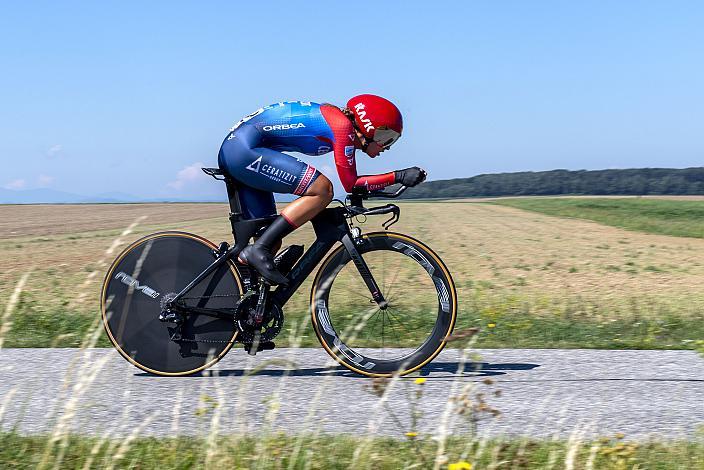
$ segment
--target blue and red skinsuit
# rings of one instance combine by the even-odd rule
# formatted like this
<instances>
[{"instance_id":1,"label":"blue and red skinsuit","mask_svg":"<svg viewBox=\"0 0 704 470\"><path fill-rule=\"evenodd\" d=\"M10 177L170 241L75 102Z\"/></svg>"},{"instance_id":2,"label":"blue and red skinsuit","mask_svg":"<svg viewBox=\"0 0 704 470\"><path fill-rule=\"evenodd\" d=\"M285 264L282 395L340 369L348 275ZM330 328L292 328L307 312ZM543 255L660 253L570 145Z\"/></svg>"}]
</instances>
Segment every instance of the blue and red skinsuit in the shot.
<instances>
[{"instance_id":1,"label":"blue and red skinsuit","mask_svg":"<svg viewBox=\"0 0 704 470\"><path fill-rule=\"evenodd\" d=\"M219 167L245 186L240 188L240 197L245 217L250 218L264 217L276 213L273 192L303 195L320 174L315 168L297 158L281 152L291 151L313 156L334 152L334 159L341 182L348 193L356 186L363 186L370 190L381 189L394 183L394 173L366 176L357 176L355 157L355 131L352 123L339 108L332 105L309 102L294 101L279 103L264 107L245 117L233 126L221 147L218 158Z\"/></svg>"}]
</instances>

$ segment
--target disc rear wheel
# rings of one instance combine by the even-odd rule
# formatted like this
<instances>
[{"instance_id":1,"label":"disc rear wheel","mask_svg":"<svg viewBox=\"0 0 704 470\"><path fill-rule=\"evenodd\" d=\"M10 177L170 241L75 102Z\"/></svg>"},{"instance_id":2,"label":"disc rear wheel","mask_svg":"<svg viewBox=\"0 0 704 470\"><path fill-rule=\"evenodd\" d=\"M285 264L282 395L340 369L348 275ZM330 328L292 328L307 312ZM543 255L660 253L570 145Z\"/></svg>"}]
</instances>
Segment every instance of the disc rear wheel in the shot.
<instances>
[{"instance_id":1,"label":"disc rear wheel","mask_svg":"<svg viewBox=\"0 0 704 470\"><path fill-rule=\"evenodd\" d=\"M159 320L163 302L176 295L216 259L215 245L203 238L183 232L163 232L150 235L132 244L120 254L108 271L103 288L101 302L103 320L106 331L115 348L131 363L148 372L160 375L188 375L212 366L231 348L237 337L237 326L232 320L202 315L183 315L183 324L166 323ZM242 288L239 276L233 264L228 261L192 289L186 296L185 305L206 308L232 308L241 295Z\"/></svg>"}]
</instances>

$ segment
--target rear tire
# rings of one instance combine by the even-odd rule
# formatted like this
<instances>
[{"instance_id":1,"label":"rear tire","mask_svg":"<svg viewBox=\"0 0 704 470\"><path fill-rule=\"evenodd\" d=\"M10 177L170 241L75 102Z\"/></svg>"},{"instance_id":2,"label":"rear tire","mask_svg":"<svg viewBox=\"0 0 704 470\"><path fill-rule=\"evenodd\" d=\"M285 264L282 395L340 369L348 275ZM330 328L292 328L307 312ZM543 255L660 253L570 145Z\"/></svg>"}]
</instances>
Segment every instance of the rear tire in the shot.
<instances>
[{"instance_id":1,"label":"rear tire","mask_svg":"<svg viewBox=\"0 0 704 470\"><path fill-rule=\"evenodd\" d=\"M221 359L229 350L237 338L238 330L234 321L202 315L191 315L186 317L181 330L183 340L171 340L175 325L158 320L164 297L178 293L215 260L217 247L210 241L192 234L181 232L160 232L145 237L128 246L112 264L105 277L101 298L102 318L107 335L114 346L125 359L146 372L167 376L189 375L210 367ZM227 262L192 289L185 297L224 296L186 300L186 304L207 308L219 308L232 307L242 294L242 284L234 263Z\"/></svg>"}]
</instances>

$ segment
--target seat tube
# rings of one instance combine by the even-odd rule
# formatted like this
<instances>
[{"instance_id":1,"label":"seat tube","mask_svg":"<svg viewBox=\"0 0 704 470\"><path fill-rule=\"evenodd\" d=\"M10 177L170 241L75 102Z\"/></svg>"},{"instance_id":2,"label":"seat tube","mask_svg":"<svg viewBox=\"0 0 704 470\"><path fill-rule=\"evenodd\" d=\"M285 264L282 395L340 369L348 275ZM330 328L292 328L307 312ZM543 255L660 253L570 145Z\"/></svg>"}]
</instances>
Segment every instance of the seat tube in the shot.
<instances>
[{"instance_id":1,"label":"seat tube","mask_svg":"<svg viewBox=\"0 0 704 470\"><path fill-rule=\"evenodd\" d=\"M388 304L362 256L355 247L354 243L349 234L345 234L341 241L345 247L368 289L374 301L376 302L380 309L384 310L387 308Z\"/></svg>"},{"instance_id":2,"label":"seat tube","mask_svg":"<svg viewBox=\"0 0 704 470\"><path fill-rule=\"evenodd\" d=\"M229 218L231 225L233 237L236 244L237 242L235 228L236 223L243 219L243 211L241 205L237 184L232 178L226 176L225 180L230 208Z\"/></svg>"}]
</instances>

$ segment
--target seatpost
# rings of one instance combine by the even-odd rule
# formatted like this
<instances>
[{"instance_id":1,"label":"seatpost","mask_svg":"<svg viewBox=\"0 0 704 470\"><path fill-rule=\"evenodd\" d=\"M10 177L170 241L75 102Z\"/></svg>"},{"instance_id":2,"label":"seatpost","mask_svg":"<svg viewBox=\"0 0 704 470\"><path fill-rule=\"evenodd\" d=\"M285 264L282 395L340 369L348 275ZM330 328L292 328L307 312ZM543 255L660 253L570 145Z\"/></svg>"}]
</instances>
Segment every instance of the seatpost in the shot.
<instances>
[{"instance_id":1,"label":"seatpost","mask_svg":"<svg viewBox=\"0 0 704 470\"><path fill-rule=\"evenodd\" d=\"M243 215L237 184L233 179L226 175L225 180L229 203L230 208L229 219L231 224L232 232L235 243L237 242L235 230L235 224L243 219Z\"/></svg>"}]
</instances>

